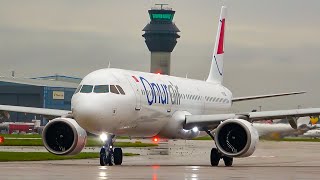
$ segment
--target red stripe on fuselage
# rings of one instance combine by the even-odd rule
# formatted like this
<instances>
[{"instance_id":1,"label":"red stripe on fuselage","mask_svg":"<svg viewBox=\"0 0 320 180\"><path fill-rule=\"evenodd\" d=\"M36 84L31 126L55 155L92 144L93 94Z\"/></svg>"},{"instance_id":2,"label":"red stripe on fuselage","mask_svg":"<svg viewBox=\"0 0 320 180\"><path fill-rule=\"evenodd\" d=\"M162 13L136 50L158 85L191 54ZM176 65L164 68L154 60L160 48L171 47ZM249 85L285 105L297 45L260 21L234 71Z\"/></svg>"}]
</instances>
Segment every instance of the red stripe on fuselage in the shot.
<instances>
[{"instance_id":1,"label":"red stripe on fuselage","mask_svg":"<svg viewBox=\"0 0 320 180\"><path fill-rule=\"evenodd\" d=\"M132 76L136 82L139 82L138 78L137 78L134 76Z\"/></svg>"},{"instance_id":2,"label":"red stripe on fuselage","mask_svg":"<svg viewBox=\"0 0 320 180\"><path fill-rule=\"evenodd\" d=\"M225 19L222 19L221 24L222 22L220 31L219 42L217 52L217 54L223 54L224 52L224 35L225 23Z\"/></svg>"}]
</instances>

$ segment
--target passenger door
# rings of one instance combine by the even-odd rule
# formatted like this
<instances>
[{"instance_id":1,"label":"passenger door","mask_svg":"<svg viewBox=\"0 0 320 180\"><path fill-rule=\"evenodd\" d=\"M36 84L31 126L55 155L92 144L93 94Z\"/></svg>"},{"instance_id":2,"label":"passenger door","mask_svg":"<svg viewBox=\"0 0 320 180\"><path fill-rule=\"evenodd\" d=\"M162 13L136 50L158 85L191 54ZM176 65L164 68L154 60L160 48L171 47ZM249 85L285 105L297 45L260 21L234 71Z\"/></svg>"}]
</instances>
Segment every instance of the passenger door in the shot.
<instances>
[{"instance_id":1,"label":"passenger door","mask_svg":"<svg viewBox=\"0 0 320 180\"><path fill-rule=\"evenodd\" d=\"M135 94L136 99L136 103L135 110L139 111L140 109L141 111L141 91L139 87L139 80L138 82L136 78L138 77L133 76L132 77L128 77L127 79Z\"/></svg>"}]
</instances>

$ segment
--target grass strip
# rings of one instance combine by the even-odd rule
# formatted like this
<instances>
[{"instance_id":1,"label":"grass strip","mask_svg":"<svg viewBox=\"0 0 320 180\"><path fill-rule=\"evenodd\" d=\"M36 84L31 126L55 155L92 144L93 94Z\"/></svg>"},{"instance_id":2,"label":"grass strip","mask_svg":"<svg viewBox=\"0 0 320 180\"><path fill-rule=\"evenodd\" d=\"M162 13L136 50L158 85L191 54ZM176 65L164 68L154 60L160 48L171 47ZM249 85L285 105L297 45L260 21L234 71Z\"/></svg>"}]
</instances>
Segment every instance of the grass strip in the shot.
<instances>
[{"instance_id":1,"label":"grass strip","mask_svg":"<svg viewBox=\"0 0 320 180\"><path fill-rule=\"evenodd\" d=\"M269 140L267 141L271 141L284 142L282 141L287 142L320 142L320 139L310 138L282 138L284 139Z\"/></svg>"},{"instance_id":2,"label":"grass strip","mask_svg":"<svg viewBox=\"0 0 320 180\"><path fill-rule=\"evenodd\" d=\"M283 142L281 141L288 142L320 142L320 139L312 138L296 137L298 138L292 137L286 137L288 138L276 139L270 139L260 138L260 140L267 141L274 141ZM199 137L192 139L195 140L212 140L210 136L205 136L201 137Z\"/></svg>"},{"instance_id":3,"label":"grass strip","mask_svg":"<svg viewBox=\"0 0 320 180\"><path fill-rule=\"evenodd\" d=\"M201 136L203 137L199 137L192 139L195 140L211 140L213 139L209 136Z\"/></svg>"},{"instance_id":4,"label":"grass strip","mask_svg":"<svg viewBox=\"0 0 320 180\"><path fill-rule=\"evenodd\" d=\"M46 152L0 152L0 162L20 161L37 161L56 160L60 160L79 159L86 159L99 158L99 153L81 153L77 155L73 156L60 156L54 155L50 153ZM136 156L140 154L128 153L124 153L124 156Z\"/></svg>"},{"instance_id":5,"label":"grass strip","mask_svg":"<svg viewBox=\"0 0 320 180\"><path fill-rule=\"evenodd\" d=\"M4 142L0 144L0 146L43 146L43 144L42 139L5 139L5 141ZM142 143L138 141L136 142L116 142L115 145L117 147L150 147L157 146L157 144L149 143ZM102 142L96 139L90 138L87 141L86 147L100 147L104 144Z\"/></svg>"},{"instance_id":6,"label":"grass strip","mask_svg":"<svg viewBox=\"0 0 320 180\"><path fill-rule=\"evenodd\" d=\"M0 134L0 136L4 137L5 138L41 138L41 135L37 134Z\"/></svg>"},{"instance_id":7,"label":"grass strip","mask_svg":"<svg viewBox=\"0 0 320 180\"><path fill-rule=\"evenodd\" d=\"M39 134L0 134L0 136L7 138L41 138L43 137ZM131 139L127 136L120 136L118 137L116 138L118 139ZM89 138L97 138L99 137L89 136Z\"/></svg>"}]
</instances>

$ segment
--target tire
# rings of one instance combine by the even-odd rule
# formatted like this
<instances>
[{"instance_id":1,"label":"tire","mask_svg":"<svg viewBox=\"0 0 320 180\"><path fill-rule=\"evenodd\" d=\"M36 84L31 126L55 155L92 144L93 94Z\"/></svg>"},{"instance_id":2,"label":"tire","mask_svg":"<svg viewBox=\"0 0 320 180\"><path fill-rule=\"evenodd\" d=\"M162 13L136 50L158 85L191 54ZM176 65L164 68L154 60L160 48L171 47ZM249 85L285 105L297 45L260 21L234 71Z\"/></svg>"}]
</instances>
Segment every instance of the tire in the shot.
<instances>
[{"instance_id":1,"label":"tire","mask_svg":"<svg viewBox=\"0 0 320 180\"><path fill-rule=\"evenodd\" d=\"M233 163L233 158L229 157L223 157L224 163L226 167L231 167Z\"/></svg>"},{"instance_id":2,"label":"tire","mask_svg":"<svg viewBox=\"0 0 320 180\"><path fill-rule=\"evenodd\" d=\"M216 148L212 148L210 156L210 161L212 166L218 166L219 164L220 158L221 160L221 156L220 154Z\"/></svg>"},{"instance_id":3,"label":"tire","mask_svg":"<svg viewBox=\"0 0 320 180\"><path fill-rule=\"evenodd\" d=\"M114 151L114 161L115 165L121 165L123 160L123 153L121 148L115 148Z\"/></svg>"},{"instance_id":4,"label":"tire","mask_svg":"<svg viewBox=\"0 0 320 180\"><path fill-rule=\"evenodd\" d=\"M107 165L107 161L106 152L104 148L101 148L100 153L100 165L102 166L106 166Z\"/></svg>"},{"instance_id":5,"label":"tire","mask_svg":"<svg viewBox=\"0 0 320 180\"><path fill-rule=\"evenodd\" d=\"M110 150L107 155L106 160L107 158L107 165L112 166L113 166L113 163L114 159L112 150Z\"/></svg>"}]
</instances>

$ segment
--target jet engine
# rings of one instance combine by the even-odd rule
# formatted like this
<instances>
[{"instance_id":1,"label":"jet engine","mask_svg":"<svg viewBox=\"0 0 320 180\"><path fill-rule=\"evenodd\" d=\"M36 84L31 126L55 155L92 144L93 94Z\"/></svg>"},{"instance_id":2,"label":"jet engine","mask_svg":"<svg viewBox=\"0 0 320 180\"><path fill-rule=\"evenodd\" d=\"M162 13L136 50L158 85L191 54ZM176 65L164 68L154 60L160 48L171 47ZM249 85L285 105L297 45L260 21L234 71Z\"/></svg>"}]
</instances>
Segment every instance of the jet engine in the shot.
<instances>
[{"instance_id":1,"label":"jet engine","mask_svg":"<svg viewBox=\"0 0 320 180\"><path fill-rule=\"evenodd\" d=\"M53 120L52 120L47 124L43 130L42 137L45 148L50 152L56 155L75 155L81 152L82 150L85 146L87 138L87 135L85 130L79 126L75 120L70 118L57 118Z\"/></svg>"},{"instance_id":2,"label":"jet engine","mask_svg":"<svg viewBox=\"0 0 320 180\"><path fill-rule=\"evenodd\" d=\"M185 122L186 115L192 115L188 112L184 111L176 111L169 120L168 122L162 129L158 135L161 137L175 139L190 139L194 138L198 136L200 132L199 131L196 127L190 130L185 130L183 127L183 126Z\"/></svg>"},{"instance_id":3,"label":"jet engine","mask_svg":"<svg viewBox=\"0 0 320 180\"><path fill-rule=\"evenodd\" d=\"M215 143L218 150L224 155L230 157L247 157L253 154L255 150L257 142L259 141L259 136L257 131L252 125L252 124L245 120L241 119L230 119L221 123L217 128L215 134Z\"/></svg>"}]
</instances>

